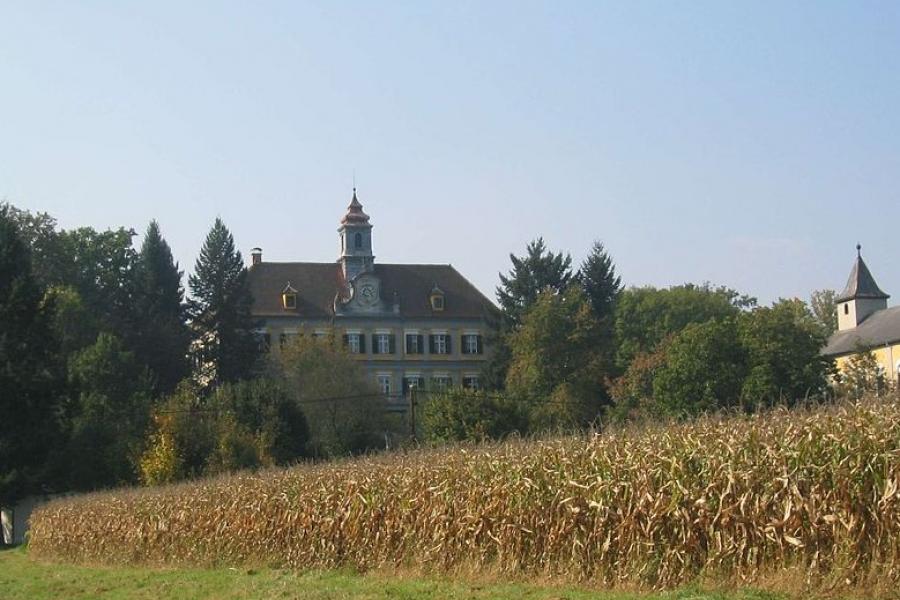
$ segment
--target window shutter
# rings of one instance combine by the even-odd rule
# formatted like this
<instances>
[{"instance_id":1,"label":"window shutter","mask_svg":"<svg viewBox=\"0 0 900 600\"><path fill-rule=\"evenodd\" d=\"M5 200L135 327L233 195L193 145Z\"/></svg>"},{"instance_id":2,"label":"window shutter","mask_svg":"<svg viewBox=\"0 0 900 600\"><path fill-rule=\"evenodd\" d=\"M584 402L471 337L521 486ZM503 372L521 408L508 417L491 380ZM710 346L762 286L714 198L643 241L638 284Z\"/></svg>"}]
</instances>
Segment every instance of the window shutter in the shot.
<instances>
[{"instance_id":1,"label":"window shutter","mask_svg":"<svg viewBox=\"0 0 900 600\"><path fill-rule=\"evenodd\" d=\"M366 352L365 341L365 335L363 334L359 334L360 353L363 354L367 353Z\"/></svg>"},{"instance_id":2,"label":"window shutter","mask_svg":"<svg viewBox=\"0 0 900 600\"><path fill-rule=\"evenodd\" d=\"M396 353L396 341L395 334L390 334L389 339L389 351L392 355Z\"/></svg>"},{"instance_id":3,"label":"window shutter","mask_svg":"<svg viewBox=\"0 0 900 600\"><path fill-rule=\"evenodd\" d=\"M344 347L348 347L349 343L349 334L343 334L342 339L343 345Z\"/></svg>"},{"instance_id":4,"label":"window shutter","mask_svg":"<svg viewBox=\"0 0 900 600\"><path fill-rule=\"evenodd\" d=\"M445 337L446 350L446 354L451 354L452 352L452 345L451 343L453 338L452 335L448 334Z\"/></svg>"},{"instance_id":5,"label":"window shutter","mask_svg":"<svg viewBox=\"0 0 900 600\"><path fill-rule=\"evenodd\" d=\"M420 354L424 354L424 336L420 334L416 335L417 341L418 353Z\"/></svg>"},{"instance_id":6,"label":"window shutter","mask_svg":"<svg viewBox=\"0 0 900 600\"><path fill-rule=\"evenodd\" d=\"M430 333L429 338L429 352L432 354L436 353L435 352L435 335Z\"/></svg>"},{"instance_id":7,"label":"window shutter","mask_svg":"<svg viewBox=\"0 0 900 600\"><path fill-rule=\"evenodd\" d=\"M483 339L482 335L478 335L476 336L477 342L477 353L479 354L483 354Z\"/></svg>"}]
</instances>

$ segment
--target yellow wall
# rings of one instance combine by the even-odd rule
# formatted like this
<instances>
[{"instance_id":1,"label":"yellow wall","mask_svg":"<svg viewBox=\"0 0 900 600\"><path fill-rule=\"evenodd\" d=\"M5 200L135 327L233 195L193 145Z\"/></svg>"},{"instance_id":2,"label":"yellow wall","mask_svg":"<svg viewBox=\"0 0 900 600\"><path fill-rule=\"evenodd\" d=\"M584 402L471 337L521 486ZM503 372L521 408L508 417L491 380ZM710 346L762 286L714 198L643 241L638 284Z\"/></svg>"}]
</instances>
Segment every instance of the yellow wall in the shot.
<instances>
[{"instance_id":1,"label":"yellow wall","mask_svg":"<svg viewBox=\"0 0 900 600\"><path fill-rule=\"evenodd\" d=\"M881 365L889 379L893 381L897 381L897 365L900 360L900 343L891 346L875 348L871 349L879 365ZM852 355L844 355L836 358L836 363L838 370L843 370Z\"/></svg>"}]
</instances>

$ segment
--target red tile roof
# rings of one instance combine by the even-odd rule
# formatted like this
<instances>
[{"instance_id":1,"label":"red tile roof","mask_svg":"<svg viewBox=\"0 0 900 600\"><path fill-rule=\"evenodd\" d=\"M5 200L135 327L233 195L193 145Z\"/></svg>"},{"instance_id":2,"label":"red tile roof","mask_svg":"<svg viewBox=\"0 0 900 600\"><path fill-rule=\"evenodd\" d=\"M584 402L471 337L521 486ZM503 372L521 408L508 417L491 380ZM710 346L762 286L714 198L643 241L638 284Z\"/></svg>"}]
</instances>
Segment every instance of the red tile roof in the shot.
<instances>
[{"instance_id":1,"label":"red tile roof","mask_svg":"<svg viewBox=\"0 0 900 600\"><path fill-rule=\"evenodd\" d=\"M400 316L406 318L438 317L443 318L483 318L487 313L496 309L492 302L450 265L396 264L375 264L374 273L381 281L381 298L390 305L396 292L400 306ZM286 263L263 262L249 268L248 282L254 299L253 314L257 316L277 316L294 315L306 318L331 318L334 314L334 298L345 287L339 263L308 263L304 262ZM282 307L281 292L288 283L297 290L297 308L288 310ZM429 295L436 284L445 294L445 309L439 312L432 312Z\"/></svg>"}]
</instances>

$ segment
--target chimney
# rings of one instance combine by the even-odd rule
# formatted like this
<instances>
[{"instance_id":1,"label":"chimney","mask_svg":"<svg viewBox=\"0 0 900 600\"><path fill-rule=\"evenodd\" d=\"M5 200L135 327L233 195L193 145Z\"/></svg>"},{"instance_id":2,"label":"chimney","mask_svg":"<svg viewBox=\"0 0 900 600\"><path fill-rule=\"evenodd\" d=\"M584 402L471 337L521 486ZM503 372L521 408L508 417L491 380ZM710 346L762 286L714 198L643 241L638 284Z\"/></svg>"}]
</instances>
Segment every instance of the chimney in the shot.
<instances>
[{"instance_id":1,"label":"chimney","mask_svg":"<svg viewBox=\"0 0 900 600\"><path fill-rule=\"evenodd\" d=\"M262 261L262 249L258 247L251 248L252 265L259 265Z\"/></svg>"}]
</instances>

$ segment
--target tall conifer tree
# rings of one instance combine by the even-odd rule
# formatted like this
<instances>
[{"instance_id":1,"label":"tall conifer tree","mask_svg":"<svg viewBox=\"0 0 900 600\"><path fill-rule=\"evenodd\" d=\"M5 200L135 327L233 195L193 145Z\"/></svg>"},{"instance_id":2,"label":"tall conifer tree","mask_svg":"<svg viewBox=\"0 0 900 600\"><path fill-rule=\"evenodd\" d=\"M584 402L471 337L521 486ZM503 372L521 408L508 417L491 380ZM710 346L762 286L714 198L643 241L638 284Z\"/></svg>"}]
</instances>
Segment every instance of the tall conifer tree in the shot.
<instances>
[{"instance_id":1,"label":"tall conifer tree","mask_svg":"<svg viewBox=\"0 0 900 600\"><path fill-rule=\"evenodd\" d=\"M233 237L220 218L217 218L204 243L193 274L189 277L189 284L193 298L190 302L190 312L196 338L199 362L211 367L212 383L233 382L250 377L255 370L259 352L253 331L253 322L250 311L252 300L247 281L247 271L240 253L235 247Z\"/></svg>"},{"instance_id":2,"label":"tall conifer tree","mask_svg":"<svg viewBox=\"0 0 900 600\"><path fill-rule=\"evenodd\" d=\"M567 288L573 277L570 255L547 250L544 240L540 237L528 244L525 256L519 257L509 254L513 267L507 276L500 274L501 285L497 289L497 297L507 321L514 327L520 323L524 314L536 300L540 293L548 289L558 294Z\"/></svg>"},{"instance_id":3,"label":"tall conifer tree","mask_svg":"<svg viewBox=\"0 0 900 600\"><path fill-rule=\"evenodd\" d=\"M182 274L174 260L169 246L161 234L158 223L154 220L149 225L138 256L134 276L135 307L138 317L138 338L135 350L138 360L147 365L155 376L157 394L170 394L189 371L187 356L190 342L189 331L185 322L184 291L181 284Z\"/></svg>"},{"instance_id":4,"label":"tall conifer tree","mask_svg":"<svg viewBox=\"0 0 900 600\"><path fill-rule=\"evenodd\" d=\"M481 375L485 386L491 389L500 389L504 387L511 356L511 351L507 343L507 336L520 325L525 314L542 292L549 289L553 293L560 293L567 288L573 277L570 254L555 253L547 249L543 239L539 237L528 244L525 255L521 257L509 254L513 266L508 275L499 274L501 284L496 291L502 313L496 318L492 318L490 324L491 331L488 342L492 349L490 359L483 369Z\"/></svg>"},{"instance_id":5,"label":"tall conifer tree","mask_svg":"<svg viewBox=\"0 0 900 600\"><path fill-rule=\"evenodd\" d=\"M50 325L52 309L42 302L43 293L32 274L30 253L6 207L0 206L0 503L7 504L37 488L43 481L48 453L55 445L57 433L56 408L59 397L61 379L55 365L52 334Z\"/></svg>"},{"instance_id":6,"label":"tall conifer tree","mask_svg":"<svg viewBox=\"0 0 900 600\"><path fill-rule=\"evenodd\" d=\"M615 306L622 290L621 277L616 274L614 264L611 258L600 241L595 241L590 253L583 263L576 277L591 304L595 316L602 322L610 322L610 327Z\"/></svg>"}]
</instances>

